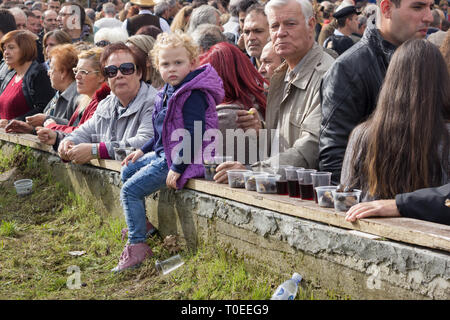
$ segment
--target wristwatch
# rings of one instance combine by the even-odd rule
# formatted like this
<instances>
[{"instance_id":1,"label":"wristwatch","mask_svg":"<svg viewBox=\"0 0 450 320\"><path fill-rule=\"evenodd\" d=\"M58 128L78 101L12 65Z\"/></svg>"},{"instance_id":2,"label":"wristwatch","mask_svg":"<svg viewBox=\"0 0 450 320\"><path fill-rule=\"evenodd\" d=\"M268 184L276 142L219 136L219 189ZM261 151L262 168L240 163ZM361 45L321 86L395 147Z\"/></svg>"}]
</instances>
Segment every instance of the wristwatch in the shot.
<instances>
[{"instance_id":1,"label":"wristwatch","mask_svg":"<svg viewBox=\"0 0 450 320\"><path fill-rule=\"evenodd\" d=\"M97 144L92 144L92 152L91 152L93 157L96 158L98 158L98 151Z\"/></svg>"}]
</instances>

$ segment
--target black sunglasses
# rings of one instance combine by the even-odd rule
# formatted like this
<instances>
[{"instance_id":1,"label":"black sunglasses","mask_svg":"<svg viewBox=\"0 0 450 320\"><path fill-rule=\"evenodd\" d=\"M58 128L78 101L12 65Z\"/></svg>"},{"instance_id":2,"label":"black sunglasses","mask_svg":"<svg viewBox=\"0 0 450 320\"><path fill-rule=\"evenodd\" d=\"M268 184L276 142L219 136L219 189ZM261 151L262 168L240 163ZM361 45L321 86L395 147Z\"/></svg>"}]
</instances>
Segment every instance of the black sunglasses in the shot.
<instances>
[{"instance_id":1,"label":"black sunglasses","mask_svg":"<svg viewBox=\"0 0 450 320\"><path fill-rule=\"evenodd\" d=\"M106 40L102 40L97 42L96 41L95 46L100 47L105 47L109 45L110 43L110 42Z\"/></svg>"},{"instance_id":2,"label":"black sunglasses","mask_svg":"<svg viewBox=\"0 0 450 320\"><path fill-rule=\"evenodd\" d=\"M117 76L117 75L119 69L123 76L124 75L130 75L134 73L135 71L135 67L134 63L124 63L119 66L119 67L112 65L108 66L104 68L104 74L109 78L113 78Z\"/></svg>"}]
</instances>

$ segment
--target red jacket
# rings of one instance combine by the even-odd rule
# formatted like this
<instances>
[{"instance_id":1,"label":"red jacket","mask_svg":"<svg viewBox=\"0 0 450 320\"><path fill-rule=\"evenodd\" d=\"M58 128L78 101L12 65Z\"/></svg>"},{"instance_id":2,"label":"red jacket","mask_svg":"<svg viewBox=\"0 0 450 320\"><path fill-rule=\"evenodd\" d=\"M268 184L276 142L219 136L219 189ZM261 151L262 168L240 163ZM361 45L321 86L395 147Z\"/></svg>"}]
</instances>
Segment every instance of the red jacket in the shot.
<instances>
[{"instance_id":1,"label":"red jacket","mask_svg":"<svg viewBox=\"0 0 450 320\"><path fill-rule=\"evenodd\" d=\"M71 133L85 122L90 119L96 110L99 103L101 101L105 98L110 94L110 89L105 82L95 93L92 99L89 104L84 110L82 114L81 118L78 124L74 126L75 122L79 116L80 111L78 106L77 108L71 117L67 125L63 125L52 123L45 127L56 131L57 130L66 133Z\"/></svg>"}]
</instances>

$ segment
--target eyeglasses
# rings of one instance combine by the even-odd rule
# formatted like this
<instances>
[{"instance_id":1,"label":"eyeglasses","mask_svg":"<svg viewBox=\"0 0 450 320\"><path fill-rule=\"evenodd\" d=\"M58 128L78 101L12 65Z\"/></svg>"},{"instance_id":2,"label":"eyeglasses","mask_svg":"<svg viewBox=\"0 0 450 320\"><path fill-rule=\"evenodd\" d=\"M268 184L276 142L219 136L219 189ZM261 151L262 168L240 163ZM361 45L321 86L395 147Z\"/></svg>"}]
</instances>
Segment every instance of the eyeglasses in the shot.
<instances>
[{"instance_id":1,"label":"eyeglasses","mask_svg":"<svg viewBox=\"0 0 450 320\"><path fill-rule=\"evenodd\" d=\"M104 74L109 78L113 78L117 76L118 71L119 69L123 76L124 75L130 75L134 73L136 68L134 64L135 63L124 63L119 66L119 67L112 65L108 66L104 68Z\"/></svg>"},{"instance_id":2,"label":"eyeglasses","mask_svg":"<svg viewBox=\"0 0 450 320\"><path fill-rule=\"evenodd\" d=\"M100 71L90 71L82 69L73 68L72 70L75 76L77 76L79 72L82 77L83 75L83 77L88 75L92 73L97 73Z\"/></svg>"},{"instance_id":3,"label":"eyeglasses","mask_svg":"<svg viewBox=\"0 0 450 320\"><path fill-rule=\"evenodd\" d=\"M105 47L110 44L110 42L106 40L102 40L97 42L96 41L95 46L100 47Z\"/></svg>"}]
</instances>

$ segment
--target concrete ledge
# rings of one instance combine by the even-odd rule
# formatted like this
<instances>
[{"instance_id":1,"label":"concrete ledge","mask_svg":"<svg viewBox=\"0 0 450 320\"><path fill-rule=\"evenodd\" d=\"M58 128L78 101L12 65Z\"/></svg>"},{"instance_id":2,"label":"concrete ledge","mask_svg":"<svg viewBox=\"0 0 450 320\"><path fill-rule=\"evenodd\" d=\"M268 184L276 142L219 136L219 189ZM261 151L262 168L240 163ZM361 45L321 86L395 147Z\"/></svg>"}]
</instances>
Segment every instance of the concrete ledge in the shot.
<instances>
[{"instance_id":1,"label":"concrete ledge","mask_svg":"<svg viewBox=\"0 0 450 320\"><path fill-rule=\"evenodd\" d=\"M265 264L287 275L295 271L302 274L307 283L324 293L322 299L330 291L356 299L450 299L450 258L449 247L450 229L446 226L403 218L391 219L362 219L358 225L345 222L342 215L331 210L321 209L310 202L290 199L286 197L275 196L269 197L201 180L190 180L187 189L179 191L163 189L146 200L149 218L163 234L179 234L188 246L195 247L200 238L225 243L235 248L250 260ZM95 203L99 213L109 215L122 216L119 200L120 184L118 161L99 162L81 166L62 162L52 151L37 147L35 138L5 137L5 133L0 133L0 144L2 152L9 152L18 143L36 148L35 152L42 164L51 168L52 173L76 192Z\"/></svg>"},{"instance_id":2,"label":"concrete ledge","mask_svg":"<svg viewBox=\"0 0 450 320\"><path fill-rule=\"evenodd\" d=\"M193 246L199 237L226 243L245 253L249 258L265 264L280 272L291 273L294 269L301 273L314 286L346 294L355 299L421 299L425 298L444 299L450 298L450 257L448 253L431 250L386 240L380 241L339 228L259 208L192 190L176 192L165 189L160 192L153 209L149 213L151 221L156 223L164 233L179 233Z\"/></svg>"},{"instance_id":3,"label":"concrete ledge","mask_svg":"<svg viewBox=\"0 0 450 320\"><path fill-rule=\"evenodd\" d=\"M225 184L219 184L201 179L192 179L186 184L186 189L194 190L277 212L352 230L364 232L376 236L426 247L450 252L450 226L408 218L371 218L361 219L353 223L344 220L346 214L337 212L333 209L322 208L313 202L294 199L284 196L266 194L264 195L242 189L234 189ZM50 146L40 143L36 136L28 134L7 134L0 128L0 140L22 145L48 152L56 156L53 161L61 161ZM100 173L86 168L97 167L110 170L108 175L117 186L121 179L114 172L120 173L121 166L119 161L109 160L92 160L89 165L80 166L68 164L72 170L83 172L91 170L94 177Z\"/></svg>"}]
</instances>

